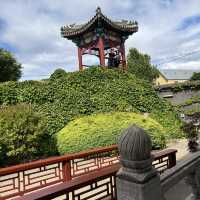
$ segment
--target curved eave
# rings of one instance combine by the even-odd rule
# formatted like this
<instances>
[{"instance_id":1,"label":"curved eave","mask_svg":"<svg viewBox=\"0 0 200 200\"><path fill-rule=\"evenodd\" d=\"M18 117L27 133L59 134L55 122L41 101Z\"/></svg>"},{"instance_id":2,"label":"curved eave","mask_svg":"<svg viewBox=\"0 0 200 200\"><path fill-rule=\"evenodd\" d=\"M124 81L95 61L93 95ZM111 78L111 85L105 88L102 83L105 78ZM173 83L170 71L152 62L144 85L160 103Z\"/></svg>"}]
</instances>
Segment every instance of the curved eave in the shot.
<instances>
[{"instance_id":1,"label":"curved eave","mask_svg":"<svg viewBox=\"0 0 200 200\"><path fill-rule=\"evenodd\" d=\"M88 29L99 20L103 20L105 22L111 27L117 31L122 33L130 35L138 31L138 27L137 22L133 22L133 24L119 25L109 19L101 13L97 13L91 20L82 26L81 26L78 28L73 27L71 28L67 28L66 26L62 27L61 28L61 33L62 37L69 38L80 35L86 32L87 32Z\"/></svg>"}]
</instances>

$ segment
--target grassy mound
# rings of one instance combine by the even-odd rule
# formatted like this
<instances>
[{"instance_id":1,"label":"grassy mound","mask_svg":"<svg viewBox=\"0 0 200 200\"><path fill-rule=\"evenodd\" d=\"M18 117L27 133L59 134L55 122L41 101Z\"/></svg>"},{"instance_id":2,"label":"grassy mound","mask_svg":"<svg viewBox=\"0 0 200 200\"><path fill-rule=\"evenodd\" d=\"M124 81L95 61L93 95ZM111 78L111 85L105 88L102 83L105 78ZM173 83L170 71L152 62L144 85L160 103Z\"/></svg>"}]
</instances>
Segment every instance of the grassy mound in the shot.
<instances>
[{"instance_id":1,"label":"grassy mound","mask_svg":"<svg viewBox=\"0 0 200 200\"><path fill-rule=\"evenodd\" d=\"M153 148L163 148L165 145L165 132L163 127L153 119L149 117L144 117L144 115L134 113L118 112L113 113L99 114L87 116L76 119L70 123L57 134L57 139L58 149L61 154L72 152L75 152L92 148L96 147L105 146L117 143L117 139L120 134L122 130L133 124L134 124L143 128L150 134L153 144Z\"/></svg>"}]
</instances>

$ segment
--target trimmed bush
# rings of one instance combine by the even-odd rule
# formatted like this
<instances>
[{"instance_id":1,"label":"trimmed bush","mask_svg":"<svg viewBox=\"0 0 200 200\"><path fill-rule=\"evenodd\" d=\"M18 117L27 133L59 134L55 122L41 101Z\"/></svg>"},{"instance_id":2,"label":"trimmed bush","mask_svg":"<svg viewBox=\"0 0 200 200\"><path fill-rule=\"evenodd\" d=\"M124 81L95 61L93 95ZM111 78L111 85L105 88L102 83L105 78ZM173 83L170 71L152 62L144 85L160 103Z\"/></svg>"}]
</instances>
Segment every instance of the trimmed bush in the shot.
<instances>
[{"instance_id":1,"label":"trimmed bush","mask_svg":"<svg viewBox=\"0 0 200 200\"><path fill-rule=\"evenodd\" d=\"M96 147L105 146L117 143L117 139L120 134L122 130L133 124L137 125L143 128L150 134L153 144L153 149L163 148L165 145L165 132L163 127L153 119L149 117L144 117L144 115L134 113L118 112L102 114L91 115L76 119L68 124L67 126L57 133L57 141L58 149L61 154L80 151Z\"/></svg>"},{"instance_id":2,"label":"trimmed bush","mask_svg":"<svg viewBox=\"0 0 200 200\"><path fill-rule=\"evenodd\" d=\"M53 140L51 140L46 131L46 122L44 118L41 114L34 112L31 105L20 104L20 105L11 106L5 107L0 107L0 166L12 164L16 164L22 162L23 162L37 158L41 156L50 155L55 153L55 147L53 148L51 147L55 146L55 142L53 146Z\"/></svg>"}]
</instances>

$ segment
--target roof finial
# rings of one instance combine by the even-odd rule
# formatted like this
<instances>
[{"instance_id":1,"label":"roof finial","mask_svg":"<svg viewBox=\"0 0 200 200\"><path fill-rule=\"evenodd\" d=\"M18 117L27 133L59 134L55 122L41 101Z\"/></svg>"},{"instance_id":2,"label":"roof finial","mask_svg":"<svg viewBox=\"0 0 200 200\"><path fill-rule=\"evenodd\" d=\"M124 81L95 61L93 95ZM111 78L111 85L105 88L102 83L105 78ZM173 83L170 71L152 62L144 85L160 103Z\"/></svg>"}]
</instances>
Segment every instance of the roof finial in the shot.
<instances>
[{"instance_id":1,"label":"roof finial","mask_svg":"<svg viewBox=\"0 0 200 200\"><path fill-rule=\"evenodd\" d=\"M98 6L96 10L96 13L101 13L101 8Z\"/></svg>"}]
</instances>

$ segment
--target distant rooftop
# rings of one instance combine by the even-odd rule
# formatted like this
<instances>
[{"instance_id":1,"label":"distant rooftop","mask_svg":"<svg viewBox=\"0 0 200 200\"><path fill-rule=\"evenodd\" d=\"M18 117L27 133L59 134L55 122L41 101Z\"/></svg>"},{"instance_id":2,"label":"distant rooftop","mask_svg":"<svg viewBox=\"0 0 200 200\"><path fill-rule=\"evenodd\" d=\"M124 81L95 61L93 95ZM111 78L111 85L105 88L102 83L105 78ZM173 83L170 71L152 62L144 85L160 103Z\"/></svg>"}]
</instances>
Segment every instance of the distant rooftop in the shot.
<instances>
[{"instance_id":1,"label":"distant rooftop","mask_svg":"<svg viewBox=\"0 0 200 200\"><path fill-rule=\"evenodd\" d=\"M162 69L164 70L160 70L160 71L164 77L168 79L169 80L189 80L195 71L196 72L200 72L200 69L196 70L182 70L178 69L180 70L174 69Z\"/></svg>"}]
</instances>

